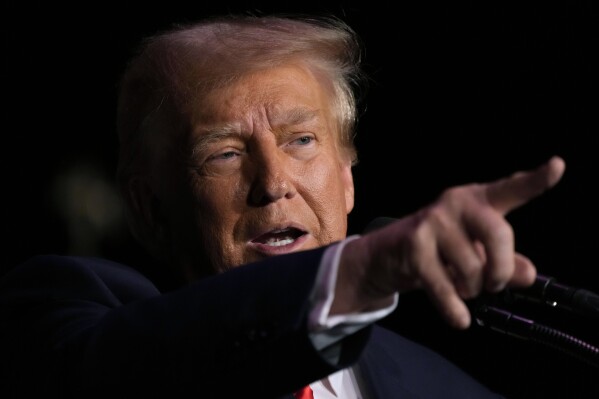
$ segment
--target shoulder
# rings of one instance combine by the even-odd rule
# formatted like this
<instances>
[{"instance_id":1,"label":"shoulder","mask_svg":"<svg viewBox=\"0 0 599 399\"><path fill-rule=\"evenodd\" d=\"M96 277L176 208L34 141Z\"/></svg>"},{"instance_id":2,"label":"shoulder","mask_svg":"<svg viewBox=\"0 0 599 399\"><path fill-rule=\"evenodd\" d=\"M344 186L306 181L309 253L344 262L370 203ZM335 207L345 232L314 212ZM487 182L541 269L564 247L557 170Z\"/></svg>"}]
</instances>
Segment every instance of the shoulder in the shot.
<instances>
[{"instance_id":1,"label":"shoulder","mask_svg":"<svg viewBox=\"0 0 599 399\"><path fill-rule=\"evenodd\" d=\"M106 259L91 257L55 255L39 255L30 258L21 264L13 268L0 279L0 296L10 296L22 298L26 296L45 295L55 299L61 297L67 298L80 296L83 298L97 296L116 299L119 303L131 301L139 297L146 297L159 294L158 290L150 280L132 267Z\"/></svg>"}]
</instances>

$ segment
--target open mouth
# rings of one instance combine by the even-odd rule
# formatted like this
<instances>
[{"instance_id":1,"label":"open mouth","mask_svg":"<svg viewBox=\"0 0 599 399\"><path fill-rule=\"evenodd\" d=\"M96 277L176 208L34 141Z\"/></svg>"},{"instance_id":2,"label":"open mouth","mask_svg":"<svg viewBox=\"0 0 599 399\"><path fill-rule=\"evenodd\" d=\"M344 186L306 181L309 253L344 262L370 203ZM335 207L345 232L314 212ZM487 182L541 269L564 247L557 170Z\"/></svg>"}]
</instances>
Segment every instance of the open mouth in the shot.
<instances>
[{"instance_id":1,"label":"open mouth","mask_svg":"<svg viewBox=\"0 0 599 399\"><path fill-rule=\"evenodd\" d=\"M300 237L305 234L305 232L295 228L286 228L284 229L279 229L271 231L260 236L253 241L253 242L262 244L274 247L278 247L287 245L291 244Z\"/></svg>"}]
</instances>

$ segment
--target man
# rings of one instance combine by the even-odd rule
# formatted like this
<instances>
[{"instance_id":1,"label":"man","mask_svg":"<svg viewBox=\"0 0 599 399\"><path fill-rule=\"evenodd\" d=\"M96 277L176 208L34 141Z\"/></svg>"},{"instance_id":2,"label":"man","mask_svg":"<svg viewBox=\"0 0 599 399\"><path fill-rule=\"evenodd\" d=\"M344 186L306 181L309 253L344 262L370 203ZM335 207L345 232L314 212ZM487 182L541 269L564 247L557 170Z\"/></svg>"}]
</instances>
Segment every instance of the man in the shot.
<instances>
[{"instance_id":1,"label":"man","mask_svg":"<svg viewBox=\"0 0 599 399\"><path fill-rule=\"evenodd\" d=\"M359 43L352 29L337 19L228 16L177 28L146 39L122 78L117 120L120 142L118 183L128 206L132 232L165 267L178 287L164 292L135 269L109 260L58 256L38 256L15 269L1 281L2 339L10 395L33 393L66 397L191 397L214 398L245 397L267 398L286 397L308 384L316 398L498 397L439 355L376 325L376 321L392 312L403 293L423 288L450 325L465 330L472 320L464 301L485 292L499 292L507 286L528 286L535 278L534 264L514 250L513 231L503 216L559 182L565 163L557 156L538 168L489 183L466 185L446 190L438 200L415 213L366 234L347 237L347 216L355 206L352 167L358 160L353 141L358 113L356 104L361 77Z\"/></svg>"}]
</instances>

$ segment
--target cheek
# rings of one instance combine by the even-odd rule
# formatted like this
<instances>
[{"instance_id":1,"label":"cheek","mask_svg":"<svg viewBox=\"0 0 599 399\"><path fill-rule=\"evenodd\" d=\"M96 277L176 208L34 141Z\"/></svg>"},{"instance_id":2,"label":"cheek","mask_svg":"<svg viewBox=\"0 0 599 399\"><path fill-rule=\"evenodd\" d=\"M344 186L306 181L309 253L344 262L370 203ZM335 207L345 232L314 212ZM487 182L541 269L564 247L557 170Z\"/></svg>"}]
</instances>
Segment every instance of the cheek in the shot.
<instances>
[{"instance_id":1,"label":"cheek","mask_svg":"<svg viewBox=\"0 0 599 399\"><path fill-rule=\"evenodd\" d=\"M347 220L347 205L344 181L341 169L336 162L332 163L320 163L304 170L304 197L319 220L324 233L328 239L337 239L344 238L346 232Z\"/></svg>"},{"instance_id":2,"label":"cheek","mask_svg":"<svg viewBox=\"0 0 599 399\"><path fill-rule=\"evenodd\" d=\"M220 272L229 267L228 265L238 262L234 246L235 229L242 213L245 201L244 186L236 179L227 180L219 179L215 180L202 181L202 185L195 185L193 190L194 206L193 222L199 230L205 244L206 255L210 258L210 263Z\"/></svg>"},{"instance_id":3,"label":"cheek","mask_svg":"<svg viewBox=\"0 0 599 399\"><path fill-rule=\"evenodd\" d=\"M196 206L196 214L205 220L224 225L226 221L235 217L235 215L239 214L245 201L246 192L245 187L238 178L230 178L228 179L209 179L195 185L193 189L193 195Z\"/></svg>"},{"instance_id":4,"label":"cheek","mask_svg":"<svg viewBox=\"0 0 599 399\"><path fill-rule=\"evenodd\" d=\"M222 179L200 178L192 175L190 185L191 191L192 213L188 222L193 224L200 231L200 235L204 237L206 242L212 247L222 241L224 236L222 232L223 226L229 226L234 213L231 208L234 202L236 182L231 179Z\"/></svg>"},{"instance_id":5,"label":"cheek","mask_svg":"<svg viewBox=\"0 0 599 399\"><path fill-rule=\"evenodd\" d=\"M342 169L336 161L337 157L330 157L312 165L307 170L306 177L306 186L310 188L314 193L318 195L318 199L330 206L342 202L338 206L345 208L344 178L342 173Z\"/></svg>"},{"instance_id":6,"label":"cheek","mask_svg":"<svg viewBox=\"0 0 599 399\"><path fill-rule=\"evenodd\" d=\"M339 201L339 177L335 170L331 168L326 168L318 167L309 171L305 178L305 187L312 193L315 201L317 201L323 205L329 207Z\"/></svg>"}]
</instances>

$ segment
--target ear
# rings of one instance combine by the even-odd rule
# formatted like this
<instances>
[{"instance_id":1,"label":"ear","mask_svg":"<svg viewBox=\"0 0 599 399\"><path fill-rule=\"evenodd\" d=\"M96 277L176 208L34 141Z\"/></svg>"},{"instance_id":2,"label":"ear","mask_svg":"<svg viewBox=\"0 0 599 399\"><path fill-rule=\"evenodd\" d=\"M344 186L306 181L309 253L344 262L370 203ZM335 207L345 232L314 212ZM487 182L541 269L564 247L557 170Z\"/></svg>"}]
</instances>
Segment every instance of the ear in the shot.
<instances>
[{"instance_id":1,"label":"ear","mask_svg":"<svg viewBox=\"0 0 599 399\"><path fill-rule=\"evenodd\" d=\"M341 172L342 182L344 186L345 197L346 209L348 215L353 209L354 205L354 193L355 191L354 186L352 169L352 165L351 161L344 161L340 168L342 168Z\"/></svg>"}]
</instances>

